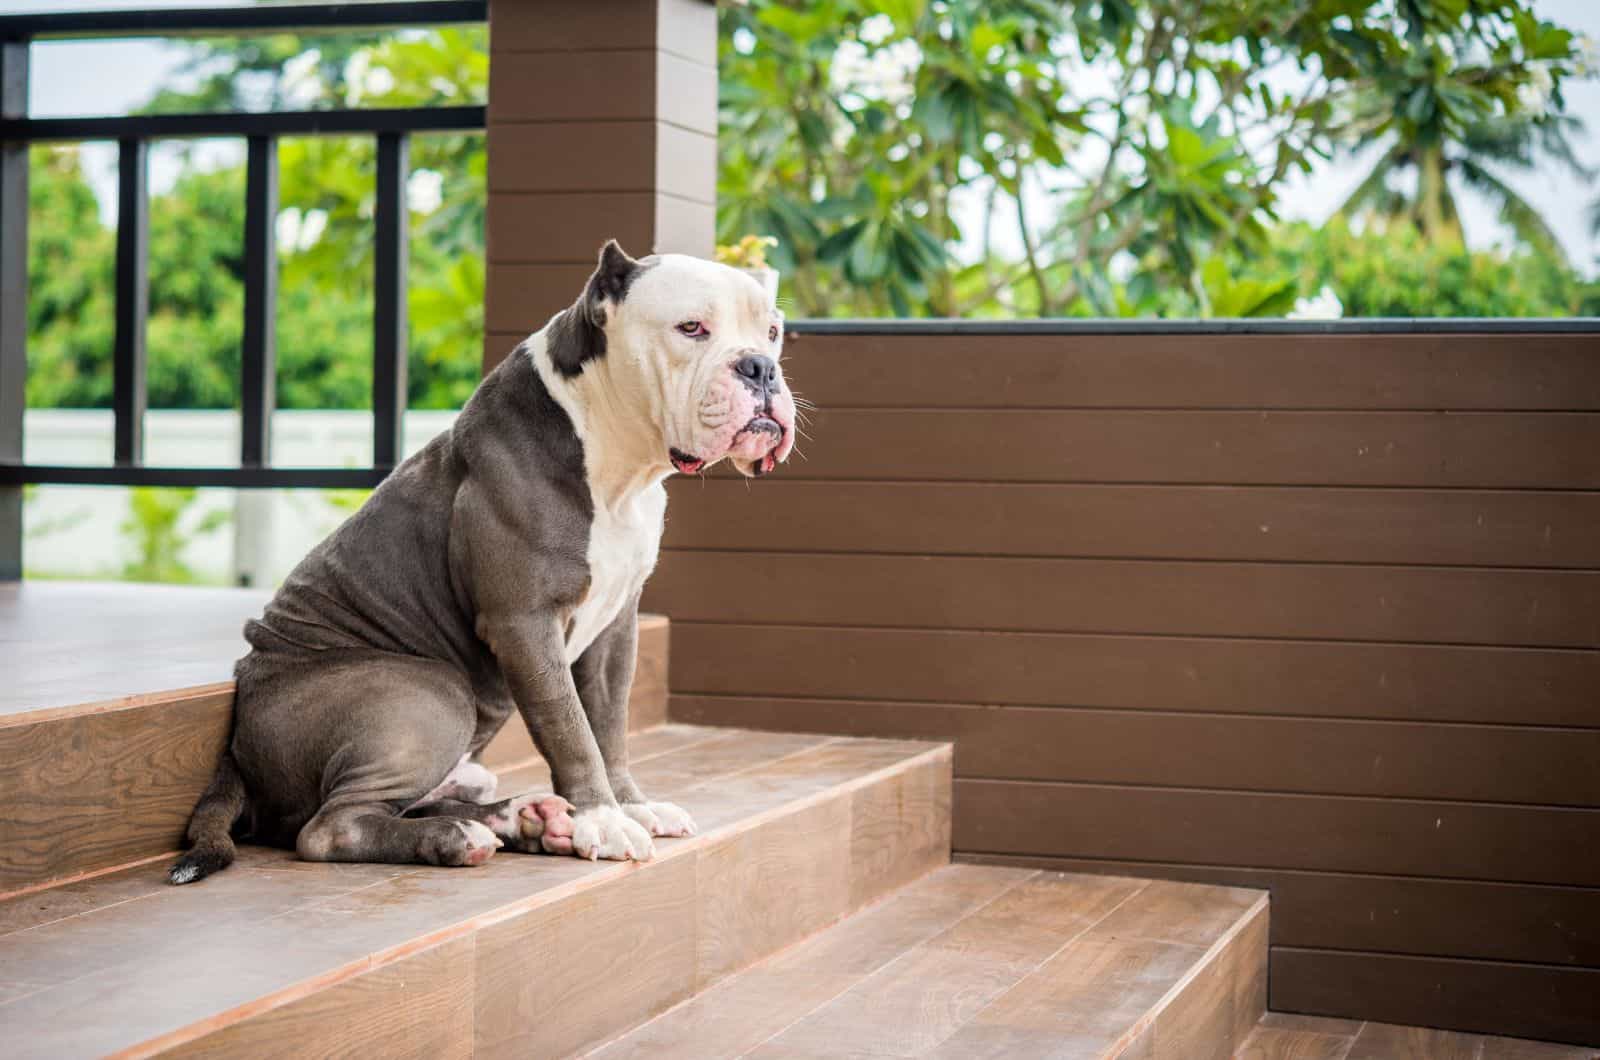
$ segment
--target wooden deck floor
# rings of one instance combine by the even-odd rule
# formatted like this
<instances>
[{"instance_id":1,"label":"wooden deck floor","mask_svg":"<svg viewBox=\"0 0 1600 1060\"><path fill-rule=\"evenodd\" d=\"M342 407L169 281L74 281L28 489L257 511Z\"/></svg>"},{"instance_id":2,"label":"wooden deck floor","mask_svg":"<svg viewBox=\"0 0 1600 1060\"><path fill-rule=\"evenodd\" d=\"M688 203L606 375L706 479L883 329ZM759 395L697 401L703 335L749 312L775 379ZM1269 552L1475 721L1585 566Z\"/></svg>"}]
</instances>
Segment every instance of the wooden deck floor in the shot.
<instances>
[{"instance_id":1,"label":"wooden deck floor","mask_svg":"<svg viewBox=\"0 0 1600 1060\"><path fill-rule=\"evenodd\" d=\"M241 630L246 620L259 614L271 594L265 591L106 583L26 582L0 585L0 718L55 709L111 709L139 704L145 696L231 683L233 663L246 649Z\"/></svg>"}]
</instances>

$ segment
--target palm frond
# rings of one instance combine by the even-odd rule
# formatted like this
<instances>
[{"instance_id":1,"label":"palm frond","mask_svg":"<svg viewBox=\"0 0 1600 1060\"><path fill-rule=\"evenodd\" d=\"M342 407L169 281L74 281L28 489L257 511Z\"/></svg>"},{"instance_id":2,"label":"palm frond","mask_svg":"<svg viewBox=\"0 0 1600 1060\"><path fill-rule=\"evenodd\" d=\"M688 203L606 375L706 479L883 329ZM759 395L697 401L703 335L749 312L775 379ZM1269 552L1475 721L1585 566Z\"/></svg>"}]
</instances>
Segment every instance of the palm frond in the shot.
<instances>
[{"instance_id":1,"label":"palm frond","mask_svg":"<svg viewBox=\"0 0 1600 1060\"><path fill-rule=\"evenodd\" d=\"M1456 167L1464 183L1487 198L1497 206L1499 220L1510 228L1520 241L1542 253L1552 255L1565 264L1567 257L1557 235L1535 207L1501 179L1474 160L1461 160ZM1600 226L1600 208L1591 213L1591 225Z\"/></svg>"},{"instance_id":2,"label":"palm frond","mask_svg":"<svg viewBox=\"0 0 1600 1060\"><path fill-rule=\"evenodd\" d=\"M1405 163L1403 151L1397 146L1387 151L1374 165L1369 173L1334 212L1334 216L1350 219L1358 215L1365 209L1372 209L1381 214L1387 214L1393 201L1388 186L1388 178Z\"/></svg>"}]
</instances>

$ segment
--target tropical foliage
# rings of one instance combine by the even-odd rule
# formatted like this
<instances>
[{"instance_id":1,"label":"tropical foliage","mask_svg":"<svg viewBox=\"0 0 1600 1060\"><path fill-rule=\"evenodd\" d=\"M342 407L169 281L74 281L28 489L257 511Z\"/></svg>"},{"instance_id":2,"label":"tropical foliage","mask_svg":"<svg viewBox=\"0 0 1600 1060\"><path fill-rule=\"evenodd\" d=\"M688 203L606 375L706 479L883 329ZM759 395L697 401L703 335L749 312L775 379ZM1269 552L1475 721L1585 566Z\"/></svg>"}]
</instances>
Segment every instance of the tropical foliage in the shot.
<instances>
[{"instance_id":1,"label":"tropical foliage","mask_svg":"<svg viewBox=\"0 0 1600 1060\"><path fill-rule=\"evenodd\" d=\"M1524 244L1551 253L1548 227L1500 176L1549 155L1574 167L1560 90L1582 59L1572 33L1534 17L1526 0L1116 0L1090 5L942 0L755 0L724 8L720 237L767 231L781 240L771 257L787 273L797 315L918 315L1219 314L1212 293L1232 259L1258 254L1271 243L1283 181L1335 153L1379 142L1381 159L1347 208L1353 215L1413 219L1431 242L1461 241L1453 187L1489 195ZM1009 257L996 248L1001 225L1018 233L1022 250ZM1282 298L1263 297L1262 311L1278 310Z\"/></svg>"}]
</instances>

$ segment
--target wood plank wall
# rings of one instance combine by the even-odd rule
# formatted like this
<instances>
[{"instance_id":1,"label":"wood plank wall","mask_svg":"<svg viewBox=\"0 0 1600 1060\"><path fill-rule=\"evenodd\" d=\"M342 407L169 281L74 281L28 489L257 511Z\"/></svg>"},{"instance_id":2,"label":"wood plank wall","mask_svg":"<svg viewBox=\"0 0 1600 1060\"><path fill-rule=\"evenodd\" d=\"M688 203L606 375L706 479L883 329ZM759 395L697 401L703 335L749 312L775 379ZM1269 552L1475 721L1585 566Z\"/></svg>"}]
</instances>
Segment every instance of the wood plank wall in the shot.
<instances>
[{"instance_id":1,"label":"wood plank wall","mask_svg":"<svg viewBox=\"0 0 1600 1060\"><path fill-rule=\"evenodd\" d=\"M1272 1008L1589 1043L1600 1041L1600 334L808 334L801 324L785 359L794 386L817 404L800 457L767 481L675 480L665 552L645 603L673 620L672 716L687 722L956 740L955 846L959 855L1009 863L1242 884L1272 889Z\"/></svg>"}]
</instances>

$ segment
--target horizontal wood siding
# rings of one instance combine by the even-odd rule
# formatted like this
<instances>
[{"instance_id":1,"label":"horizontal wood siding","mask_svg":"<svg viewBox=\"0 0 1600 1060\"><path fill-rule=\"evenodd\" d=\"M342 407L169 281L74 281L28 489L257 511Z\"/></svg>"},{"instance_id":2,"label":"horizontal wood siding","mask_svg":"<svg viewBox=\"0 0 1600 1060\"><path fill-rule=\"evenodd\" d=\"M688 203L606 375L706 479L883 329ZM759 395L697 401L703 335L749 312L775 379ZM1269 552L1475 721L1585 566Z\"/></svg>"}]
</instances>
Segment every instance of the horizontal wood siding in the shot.
<instances>
[{"instance_id":1,"label":"horizontal wood siding","mask_svg":"<svg viewBox=\"0 0 1600 1060\"><path fill-rule=\"evenodd\" d=\"M802 323L785 358L795 389L816 403L798 457L769 480L674 480L664 555L646 602L674 619L671 713L681 721L955 741L955 849L961 858L1270 888L1273 894L1271 1002L1274 1008L1580 1042L1600 1035L1600 631L1600 336L1581 334L1117 335L808 333Z\"/></svg>"}]
</instances>

